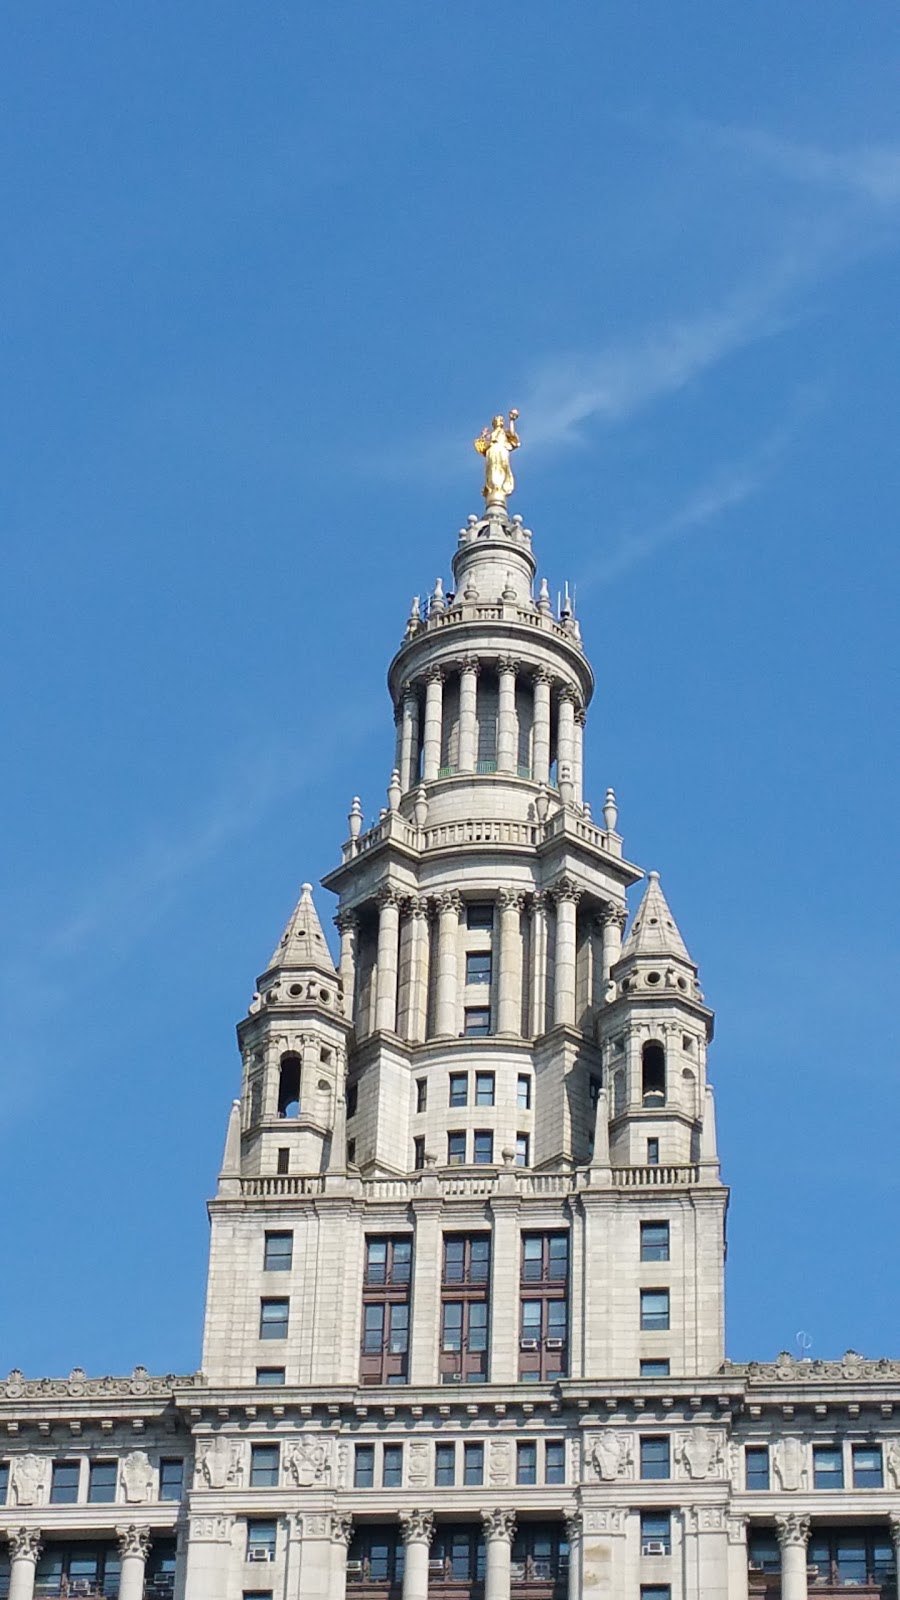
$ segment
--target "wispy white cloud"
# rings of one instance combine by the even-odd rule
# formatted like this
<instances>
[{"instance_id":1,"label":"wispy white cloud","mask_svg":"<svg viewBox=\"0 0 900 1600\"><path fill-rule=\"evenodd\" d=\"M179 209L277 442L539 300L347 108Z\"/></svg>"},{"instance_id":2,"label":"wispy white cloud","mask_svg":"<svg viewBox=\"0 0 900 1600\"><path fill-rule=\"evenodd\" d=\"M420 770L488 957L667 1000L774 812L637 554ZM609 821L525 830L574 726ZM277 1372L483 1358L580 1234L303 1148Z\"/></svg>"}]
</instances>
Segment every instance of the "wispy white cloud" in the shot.
<instances>
[{"instance_id":1,"label":"wispy white cloud","mask_svg":"<svg viewBox=\"0 0 900 1600\"><path fill-rule=\"evenodd\" d=\"M702 123L692 125L699 136L707 142L711 137L721 148L737 153L754 164L792 182L830 190L836 195L849 195L880 210L892 210L900 205L900 144L870 143L839 150L792 140L764 130L728 125Z\"/></svg>"}]
</instances>

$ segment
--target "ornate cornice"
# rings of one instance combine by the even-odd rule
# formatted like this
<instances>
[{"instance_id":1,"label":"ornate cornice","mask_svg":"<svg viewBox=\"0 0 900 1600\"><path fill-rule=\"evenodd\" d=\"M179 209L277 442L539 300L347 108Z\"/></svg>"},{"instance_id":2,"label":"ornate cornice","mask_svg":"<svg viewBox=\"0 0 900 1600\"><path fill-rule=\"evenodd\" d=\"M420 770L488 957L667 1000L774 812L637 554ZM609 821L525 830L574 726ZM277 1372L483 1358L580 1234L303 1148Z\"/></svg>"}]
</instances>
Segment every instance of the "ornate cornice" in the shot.
<instances>
[{"instance_id":1,"label":"ornate cornice","mask_svg":"<svg viewBox=\"0 0 900 1600\"><path fill-rule=\"evenodd\" d=\"M29 1380L17 1368L11 1371L5 1383L0 1383L0 1399L113 1397L117 1396L134 1397L166 1398L174 1391L181 1391L203 1386L202 1374L151 1376L144 1367L137 1366L130 1377L112 1377L88 1378L83 1369L75 1368L67 1379L42 1378Z\"/></svg>"}]
</instances>

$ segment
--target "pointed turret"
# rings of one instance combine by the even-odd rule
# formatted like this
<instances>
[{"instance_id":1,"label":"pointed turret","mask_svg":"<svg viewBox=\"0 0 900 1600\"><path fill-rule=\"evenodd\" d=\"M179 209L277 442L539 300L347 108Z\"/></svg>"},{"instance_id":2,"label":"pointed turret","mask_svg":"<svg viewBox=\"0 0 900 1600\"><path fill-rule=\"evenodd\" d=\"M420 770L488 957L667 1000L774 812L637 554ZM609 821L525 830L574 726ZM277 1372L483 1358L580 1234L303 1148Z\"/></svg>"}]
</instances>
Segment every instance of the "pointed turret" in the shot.
<instances>
[{"instance_id":1,"label":"pointed turret","mask_svg":"<svg viewBox=\"0 0 900 1600\"><path fill-rule=\"evenodd\" d=\"M315 968L333 978L336 971L313 899L311 883L304 883L301 887L300 897L268 965L267 971L278 968Z\"/></svg>"},{"instance_id":2,"label":"pointed turret","mask_svg":"<svg viewBox=\"0 0 900 1600\"><path fill-rule=\"evenodd\" d=\"M648 885L622 949L622 959L632 956L676 957L693 965L691 958L662 890L658 871L651 871L648 876Z\"/></svg>"}]
</instances>

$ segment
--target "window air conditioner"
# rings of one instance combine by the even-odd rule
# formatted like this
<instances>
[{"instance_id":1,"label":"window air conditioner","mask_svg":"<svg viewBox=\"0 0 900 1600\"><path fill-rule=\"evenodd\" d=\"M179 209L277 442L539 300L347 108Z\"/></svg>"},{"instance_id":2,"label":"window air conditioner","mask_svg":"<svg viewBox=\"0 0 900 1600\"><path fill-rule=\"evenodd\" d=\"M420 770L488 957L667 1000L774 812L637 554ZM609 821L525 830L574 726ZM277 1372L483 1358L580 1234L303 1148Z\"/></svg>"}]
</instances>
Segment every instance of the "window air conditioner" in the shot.
<instances>
[{"instance_id":1,"label":"window air conditioner","mask_svg":"<svg viewBox=\"0 0 900 1600\"><path fill-rule=\"evenodd\" d=\"M269 1562L272 1558L272 1552L267 1548L258 1546L252 1547L248 1550L247 1560L254 1562Z\"/></svg>"},{"instance_id":2,"label":"window air conditioner","mask_svg":"<svg viewBox=\"0 0 900 1600\"><path fill-rule=\"evenodd\" d=\"M564 1345L564 1339L557 1337L550 1337L545 1340L545 1347L549 1350L561 1350Z\"/></svg>"},{"instance_id":3,"label":"window air conditioner","mask_svg":"<svg viewBox=\"0 0 900 1600\"><path fill-rule=\"evenodd\" d=\"M363 1564L360 1560L346 1562L346 1572L348 1577L362 1575Z\"/></svg>"},{"instance_id":4,"label":"window air conditioner","mask_svg":"<svg viewBox=\"0 0 900 1600\"><path fill-rule=\"evenodd\" d=\"M537 1351L539 1348L539 1340L532 1338L524 1338L520 1340L520 1348L523 1350Z\"/></svg>"},{"instance_id":5,"label":"window air conditioner","mask_svg":"<svg viewBox=\"0 0 900 1600\"><path fill-rule=\"evenodd\" d=\"M665 1541L661 1540L645 1540L642 1545L642 1554L646 1556L653 1555L665 1555L668 1553Z\"/></svg>"},{"instance_id":6,"label":"window air conditioner","mask_svg":"<svg viewBox=\"0 0 900 1600\"><path fill-rule=\"evenodd\" d=\"M435 1574L443 1574L444 1570L444 1563L443 1559L430 1559L428 1565L429 1572Z\"/></svg>"},{"instance_id":7,"label":"window air conditioner","mask_svg":"<svg viewBox=\"0 0 900 1600\"><path fill-rule=\"evenodd\" d=\"M536 1579L548 1580L552 1578L552 1564L548 1561L537 1560L532 1562L532 1576Z\"/></svg>"},{"instance_id":8,"label":"window air conditioner","mask_svg":"<svg viewBox=\"0 0 900 1600\"><path fill-rule=\"evenodd\" d=\"M755 1561L750 1561L748 1564L748 1570L752 1572L762 1572L765 1570L762 1563Z\"/></svg>"}]
</instances>

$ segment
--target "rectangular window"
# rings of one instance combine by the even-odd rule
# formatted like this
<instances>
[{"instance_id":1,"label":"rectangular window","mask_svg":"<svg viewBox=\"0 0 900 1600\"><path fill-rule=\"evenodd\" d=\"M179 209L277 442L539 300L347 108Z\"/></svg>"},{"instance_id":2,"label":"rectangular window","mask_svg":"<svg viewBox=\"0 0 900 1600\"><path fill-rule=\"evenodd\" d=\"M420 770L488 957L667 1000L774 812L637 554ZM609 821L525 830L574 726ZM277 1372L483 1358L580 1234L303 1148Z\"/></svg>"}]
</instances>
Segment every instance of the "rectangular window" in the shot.
<instances>
[{"instance_id":1,"label":"rectangular window","mask_svg":"<svg viewBox=\"0 0 900 1600\"><path fill-rule=\"evenodd\" d=\"M276 1522L270 1519L247 1519L247 1539L246 1556L248 1561L271 1561L275 1559L276 1549Z\"/></svg>"},{"instance_id":2,"label":"rectangular window","mask_svg":"<svg viewBox=\"0 0 900 1600\"><path fill-rule=\"evenodd\" d=\"M282 1147L277 1150L277 1159L276 1170L278 1175L285 1175L289 1173L290 1167L290 1150L286 1147Z\"/></svg>"},{"instance_id":3,"label":"rectangular window","mask_svg":"<svg viewBox=\"0 0 900 1600\"><path fill-rule=\"evenodd\" d=\"M518 1485L534 1485L537 1481L537 1444L532 1441L522 1441L517 1444L517 1455L516 1462L517 1472L516 1479Z\"/></svg>"},{"instance_id":4,"label":"rectangular window","mask_svg":"<svg viewBox=\"0 0 900 1600\"><path fill-rule=\"evenodd\" d=\"M492 960L490 951L483 952L469 952L466 956L466 965L465 982L469 985L489 985L491 981L492 969Z\"/></svg>"},{"instance_id":5,"label":"rectangular window","mask_svg":"<svg viewBox=\"0 0 900 1600\"><path fill-rule=\"evenodd\" d=\"M455 1130L448 1133L448 1165L461 1165L466 1163L466 1135L464 1130Z\"/></svg>"},{"instance_id":6,"label":"rectangular window","mask_svg":"<svg viewBox=\"0 0 900 1600\"><path fill-rule=\"evenodd\" d=\"M425 1140L424 1136L419 1136L414 1139L414 1170L419 1171L424 1170L425 1166Z\"/></svg>"},{"instance_id":7,"label":"rectangular window","mask_svg":"<svg viewBox=\"0 0 900 1600\"><path fill-rule=\"evenodd\" d=\"M644 1221L640 1225L640 1260L645 1261L668 1261L670 1249L669 1222Z\"/></svg>"},{"instance_id":8,"label":"rectangular window","mask_svg":"<svg viewBox=\"0 0 900 1600\"><path fill-rule=\"evenodd\" d=\"M361 1488L370 1488L374 1486L374 1472L375 1452L374 1445L364 1444L357 1444L355 1448L354 1473L354 1487Z\"/></svg>"},{"instance_id":9,"label":"rectangular window","mask_svg":"<svg viewBox=\"0 0 900 1600\"><path fill-rule=\"evenodd\" d=\"M449 1077L449 1106L454 1107L465 1107L468 1102L468 1073L451 1073Z\"/></svg>"},{"instance_id":10,"label":"rectangular window","mask_svg":"<svg viewBox=\"0 0 900 1600\"><path fill-rule=\"evenodd\" d=\"M474 1134L474 1164L493 1164L493 1133L488 1130L476 1130Z\"/></svg>"},{"instance_id":11,"label":"rectangular window","mask_svg":"<svg viewBox=\"0 0 900 1600\"><path fill-rule=\"evenodd\" d=\"M658 1165L660 1157L660 1147L658 1138L649 1138L647 1141L647 1165Z\"/></svg>"},{"instance_id":12,"label":"rectangular window","mask_svg":"<svg viewBox=\"0 0 900 1600\"><path fill-rule=\"evenodd\" d=\"M670 1373L670 1363L668 1359L658 1359L653 1358L640 1360L640 1376L651 1378L669 1377Z\"/></svg>"},{"instance_id":13,"label":"rectangular window","mask_svg":"<svg viewBox=\"0 0 900 1600\"><path fill-rule=\"evenodd\" d=\"M5 1504L8 1492L9 1472L9 1462L0 1462L0 1505Z\"/></svg>"},{"instance_id":14,"label":"rectangular window","mask_svg":"<svg viewBox=\"0 0 900 1600\"><path fill-rule=\"evenodd\" d=\"M517 1078L517 1110L531 1110L531 1074L520 1074Z\"/></svg>"},{"instance_id":15,"label":"rectangular window","mask_svg":"<svg viewBox=\"0 0 900 1600\"><path fill-rule=\"evenodd\" d=\"M114 1502L116 1497L117 1469L118 1465L114 1459L110 1461L95 1461L90 1463L89 1474L88 1501L92 1504Z\"/></svg>"},{"instance_id":16,"label":"rectangular window","mask_svg":"<svg viewBox=\"0 0 900 1600\"><path fill-rule=\"evenodd\" d=\"M440 1374L442 1383L487 1381L487 1362L489 1315L490 1235L445 1235L444 1240L441 1295L442 1303Z\"/></svg>"},{"instance_id":17,"label":"rectangular window","mask_svg":"<svg viewBox=\"0 0 900 1600\"><path fill-rule=\"evenodd\" d=\"M464 1443L464 1485L479 1486L483 1484L484 1468L484 1446L480 1443L468 1443Z\"/></svg>"},{"instance_id":18,"label":"rectangular window","mask_svg":"<svg viewBox=\"0 0 900 1600\"><path fill-rule=\"evenodd\" d=\"M402 1487L403 1477L403 1445L385 1445L383 1451L382 1474L382 1484L384 1488Z\"/></svg>"},{"instance_id":19,"label":"rectangular window","mask_svg":"<svg viewBox=\"0 0 900 1600\"><path fill-rule=\"evenodd\" d=\"M641 1512L641 1549L643 1555L671 1555L671 1513L666 1510L649 1510Z\"/></svg>"},{"instance_id":20,"label":"rectangular window","mask_svg":"<svg viewBox=\"0 0 900 1600\"><path fill-rule=\"evenodd\" d=\"M455 1444L438 1443L435 1448L435 1484L439 1487L446 1487L453 1486L455 1481Z\"/></svg>"},{"instance_id":21,"label":"rectangular window","mask_svg":"<svg viewBox=\"0 0 900 1600\"><path fill-rule=\"evenodd\" d=\"M814 1489L839 1490L844 1487L843 1458L840 1446L817 1446L813 1448Z\"/></svg>"},{"instance_id":22,"label":"rectangular window","mask_svg":"<svg viewBox=\"0 0 900 1600\"><path fill-rule=\"evenodd\" d=\"M264 1262L264 1271L289 1271L292 1266L293 1234L289 1232L266 1232L265 1237Z\"/></svg>"},{"instance_id":23,"label":"rectangular window","mask_svg":"<svg viewBox=\"0 0 900 1600\"><path fill-rule=\"evenodd\" d=\"M654 1436L642 1436L640 1440L640 1477L645 1480L670 1478L670 1443L668 1435Z\"/></svg>"},{"instance_id":24,"label":"rectangular window","mask_svg":"<svg viewBox=\"0 0 900 1600\"><path fill-rule=\"evenodd\" d=\"M279 1480L280 1449L278 1445L252 1444L251 1452L250 1487L277 1487Z\"/></svg>"},{"instance_id":25,"label":"rectangular window","mask_svg":"<svg viewBox=\"0 0 900 1600\"><path fill-rule=\"evenodd\" d=\"M589 1081L589 1097L591 1106L595 1111L602 1088L602 1077L591 1073Z\"/></svg>"},{"instance_id":26,"label":"rectangular window","mask_svg":"<svg viewBox=\"0 0 900 1600\"><path fill-rule=\"evenodd\" d=\"M356 1115L358 1108L358 1085L354 1084L348 1086L346 1094L346 1114L349 1119Z\"/></svg>"},{"instance_id":27,"label":"rectangular window","mask_svg":"<svg viewBox=\"0 0 900 1600\"><path fill-rule=\"evenodd\" d=\"M489 902L469 903L466 908L466 924L468 930L491 930L493 926L493 903Z\"/></svg>"},{"instance_id":28,"label":"rectangular window","mask_svg":"<svg viewBox=\"0 0 900 1600\"><path fill-rule=\"evenodd\" d=\"M251 1590L253 1591L244 1590L242 1593L242 1600L273 1600L273 1592L269 1591Z\"/></svg>"},{"instance_id":29,"label":"rectangular window","mask_svg":"<svg viewBox=\"0 0 900 1600\"><path fill-rule=\"evenodd\" d=\"M568 1260L569 1242L567 1233L522 1234L520 1301L520 1334L519 1379L525 1381L554 1381L567 1373L568 1340L567 1335L568 1279Z\"/></svg>"},{"instance_id":30,"label":"rectangular window","mask_svg":"<svg viewBox=\"0 0 900 1600\"><path fill-rule=\"evenodd\" d=\"M79 1462L62 1461L53 1463L52 1468L50 1498L50 1504L72 1504L77 1502L79 1485Z\"/></svg>"},{"instance_id":31,"label":"rectangular window","mask_svg":"<svg viewBox=\"0 0 900 1600\"><path fill-rule=\"evenodd\" d=\"M667 1584L658 1584L642 1585L640 1590L641 1600L671 1600L671 1587Z\"/></svg>"},{"instance_id":32,"label":"rectangular window","mask_svg":"<svg viewBox=\"0 0 900 1600\"><path fill-rule=\"evenodd\" d=\"M641 1289L640 1294L640 1324L642 1331L667 1331L670 1325L669 1290Z\"/></svg>"},{"instance_id":33,"label":"rectangular window","mask_svg":"<svg viewBox=\"0 0 900 1600\"><path fill-rule=\"evenodd\" d=\"M767 1446L747 1446L745 1450L745 1474L746 1490L751 1491L768 1491L770 1487L770 1474L769 1451Z\"/></svg>"},{"instance_id":34,"label":"rectangular window","mask_svg":"<svg viewBox=\"0 0 900 1600\"><path fill-rule=\"evenodd\" d=\"M421 1113L425 1111L427 1106L427 1080L423 1078L416 1079L416 1112Z\"/></svg>"},{"instance_id":35,"label":"rectangular window","mask_svg":"<svg viewBox=\"0 0 900 1600\"><path fill-rule=\"evenodd\" d=\"M495 1075L492 1071L482 1073L476 1073L475 1086L475 1105L491 1107L495 1105Z\"/></svg>"},{"instance_id":36,"label":"rectangular window","mask_svg":"<svg viewBox=\"0 0 900 1600\"><path fill-rule=\"evenodd\" d=\"M164 1501L180 1501L183 1494L184 1462L182 1458L162 1459L160 1465L159 1488L159 1500Z\"/></svg>"},{"instance_id":37,"label":"rectangular window","mask_svg":"<svg viewBox=\"0 0 900 1600\"><path fill-rule=\"evenodd\" d=\"M881 1489L883 1485L883 1467L881 1446L858 1445L853 1444L852 1451L853 1485L857 1488L874 1488Z\"/></svg>"},{"instance_id":38,"label":"rectangular window","mask_svg":"<svg viewBox=\"0 0 900 1600\"><path fill-rule=\"evenodd\" d=\"M515 1166L526 1167L529 1165L529 1155L530 1143L528 1134L519 1133L516 1137Z\"/></svg>"},{"instance_id":39,"label":"rectangular window","mask_svg":"<svg viewBox=\"0 0 900 1600\"><path fill-rule=\"evenodd\" d=\"M565 1443L561 1441L547 1441L545 1445L545 1471L544 1478L545 1484L561 1484L565 1482Z\"/></svg>"},{"instance_id":40,"label":"rectangular window","mask_svg":"<svg viewBox=\"0 0 900 1600\"><path fill-rule=\"evenodd\" d=\"M412 1274L412 1235L381 1237L367 1236L366 1246L362 1317L362 1342L360 1364L360 1380L367 1385L406 1383L408 1373L410 1289Z\"/></svg>"},{"instance_id":41,"label":"rectangular window","mask_svg":"<svg viewBox=\"0 0 900 1600\"><path fill-rule=\"evenodd\" d=\"M355 1165L356 1161L356 1138L349 1138L346 1146L347 1154L347 1161L348 1165Z\"/></svg>"},{"instance_id":42,"label":"rectangular window","mask_svg":"<svg viewBox=\"0 0 900 1600\"><path fill-rule=\"evenodd\" d=\"M464 1032L466 1036L486 1036L490 1034L491 1028L491 1014L489 1008L477 1007L465 1007L464 1012Z\"/></svg>"},{"instance_id":43,"label":"rectangular window","mask_svg":"<svg viewBox=\"0 0 900 1600\"><path fill-rule=\"evenodd\" d=\"M289 1301L285 1299L274 1299L264 1298L261 1300L259 1335L261 1340L278 1340L287 1338L289 1322Z\"/></svg>"}]
</instances>

